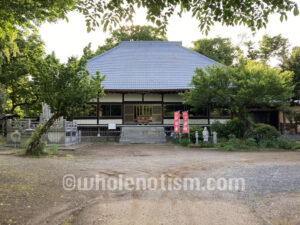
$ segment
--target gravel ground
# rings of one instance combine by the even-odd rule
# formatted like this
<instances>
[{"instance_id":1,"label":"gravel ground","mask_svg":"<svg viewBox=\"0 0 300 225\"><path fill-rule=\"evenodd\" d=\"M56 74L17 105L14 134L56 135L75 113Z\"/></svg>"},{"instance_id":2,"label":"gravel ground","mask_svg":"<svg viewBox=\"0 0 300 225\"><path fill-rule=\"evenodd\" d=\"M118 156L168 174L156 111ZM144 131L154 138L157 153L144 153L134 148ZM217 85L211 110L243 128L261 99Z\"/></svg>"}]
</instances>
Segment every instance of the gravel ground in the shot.
<instances>
[{"instance_id":1,"label":"gravel ground","mask_svg":"<svg viewBox=\"0 0 300 225\"><path fill-rule=\"evenodd\" d=\"M126 145L109 144L85 146L74 151L66 151L60 152L59 156L52 157L36 158L12 155L0 155L0 225L13 224L88 224L201 224L268 224L281 225L300 224L300 152L273 151L265 152L233 152L183 148L169 144L163 145ZM96 175L107 178L115 178L119 175L126 177L153 177L158 178L163 174L169 179L192 177L200 178L202 190L180 190L164 191L160 189L153 191L142 191L138 190L130 191L98 191L94 189L89 191L65 191L62 182L64 174L72 174L76 177L92 177ZM245 178L245 190L233 191L207 191L206 178L226 178Z\"/></svg>"}]
</instances>

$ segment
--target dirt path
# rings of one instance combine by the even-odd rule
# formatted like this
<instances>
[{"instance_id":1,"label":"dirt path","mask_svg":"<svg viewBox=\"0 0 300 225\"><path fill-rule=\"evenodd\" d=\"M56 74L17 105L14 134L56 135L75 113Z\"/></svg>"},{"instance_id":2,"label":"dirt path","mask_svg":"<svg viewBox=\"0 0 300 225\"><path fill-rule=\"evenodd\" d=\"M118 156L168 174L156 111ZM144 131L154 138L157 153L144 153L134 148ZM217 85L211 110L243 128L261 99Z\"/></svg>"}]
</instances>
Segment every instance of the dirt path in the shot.
<instances>
[{"instance_id":1,"label":"dirt path","mask_svg":"<svg viewBox=\"0 0 300 225\"><path fill-rule=\"evenodd\" d=\"M86 224L186 224L290 224L300 224L300 152L232 152L192 150L171 145L96 145L63 153L64 157L50 158L32 158L9 155L0 155L0 225L9 224ZM62 181L64 174L72 174L77 177L93 177L97 175L107 178L120 176L131 177L158 178L163 174L173 178L197 177L205 180L210 177L216 178L243 177L246 181L246 190L237 192L227 191L190 190L186 191L164 191L160 190L150 191L101 191L97 190L83 191L67 191L63 189Z\"/></svg>"}]
</instances>

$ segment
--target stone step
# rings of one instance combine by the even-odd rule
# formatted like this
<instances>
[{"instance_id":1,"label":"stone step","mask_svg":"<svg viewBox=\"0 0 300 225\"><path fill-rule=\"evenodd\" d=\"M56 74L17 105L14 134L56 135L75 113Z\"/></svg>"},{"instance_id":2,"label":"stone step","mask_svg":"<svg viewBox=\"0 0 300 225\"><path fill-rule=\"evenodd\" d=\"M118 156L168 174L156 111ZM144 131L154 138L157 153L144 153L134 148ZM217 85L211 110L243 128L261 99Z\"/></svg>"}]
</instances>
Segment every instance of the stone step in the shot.
<instances>
[{"instance_id":1,"label":"stone step","mask_svg":"<svg viewBox=\"0 0 300 225\"><path fill-rule=\"evenodd\" d=\"M140 126L134 126L132 127L122 127L120 138L120 143L122 144L137 143L165 143L166 141L165 133L164 131L164 127L160 127Z\"/></svg>"}]
</instances>

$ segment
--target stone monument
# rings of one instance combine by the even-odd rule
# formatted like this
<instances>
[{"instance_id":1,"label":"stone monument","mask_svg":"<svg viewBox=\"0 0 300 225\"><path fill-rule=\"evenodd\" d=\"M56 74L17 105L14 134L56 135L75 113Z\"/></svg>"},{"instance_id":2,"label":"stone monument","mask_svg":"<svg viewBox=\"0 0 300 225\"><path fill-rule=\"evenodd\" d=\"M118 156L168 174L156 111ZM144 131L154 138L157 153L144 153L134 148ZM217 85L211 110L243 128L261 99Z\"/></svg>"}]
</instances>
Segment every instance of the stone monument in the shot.
<instances>
[{"instance_id":1,"label":"stone monument","mask_svg":"<svg viewBox=\"0 0 300 225\"><path fill-rule=\"evenodd\" d=\"M209 133L207 129L207 127L205 127L202 133L203 137L203 141L204 143L208 143Z\"/></svg>"},{"instance_id":2,"label":"stone monument","mask_svg":"<svg viewBox=\"0 0 300 225\"><path fill-rule=\"evenodd\" d=\"M217 132L214 131L213 134L213 144L217 144Z\"/></svg>"}]
</instances>

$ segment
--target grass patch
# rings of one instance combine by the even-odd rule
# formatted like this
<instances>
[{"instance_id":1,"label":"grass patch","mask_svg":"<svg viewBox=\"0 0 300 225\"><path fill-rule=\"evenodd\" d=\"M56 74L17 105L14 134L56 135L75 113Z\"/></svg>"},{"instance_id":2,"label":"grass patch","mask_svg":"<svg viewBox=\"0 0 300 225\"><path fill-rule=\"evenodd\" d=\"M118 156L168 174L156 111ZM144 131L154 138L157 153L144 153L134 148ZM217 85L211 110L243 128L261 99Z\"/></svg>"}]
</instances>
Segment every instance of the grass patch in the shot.
<instances>
[{"instance_id":1,"label":"grass patch","mask_svg":"<svg viewBox=\"0 0 300 225\"><path fill-rule=\"evenodd\" d=\"M2 184L0 189L2 193L10 194L11 193L15 193L31 191L33 190L33 186L32 185L22 184Z\"/></svg>"},{"instance_id":2,"label":"grass patch","mask_svg":"<svg viewBox=\"0 0 300 225\"><path fill-rule=\"evenodd\" d=\"M63 225L71 225L75 222L76 218L76 217L72 215L67 218L66 219L62 224Z\"/></svg>"},{"instance_id":3,"label":"grass patch","mask_svg":"<svg viewBox=\"0 0 300 225\"><path fill-rule=\"evenodd\" d=\"M181 139L181 140L178 138L173 138L172 141L173 144L178 145L185 147L189 147L191 144L191 142L187 139Z\"/></svg>"}]
</instances>

